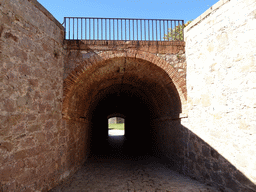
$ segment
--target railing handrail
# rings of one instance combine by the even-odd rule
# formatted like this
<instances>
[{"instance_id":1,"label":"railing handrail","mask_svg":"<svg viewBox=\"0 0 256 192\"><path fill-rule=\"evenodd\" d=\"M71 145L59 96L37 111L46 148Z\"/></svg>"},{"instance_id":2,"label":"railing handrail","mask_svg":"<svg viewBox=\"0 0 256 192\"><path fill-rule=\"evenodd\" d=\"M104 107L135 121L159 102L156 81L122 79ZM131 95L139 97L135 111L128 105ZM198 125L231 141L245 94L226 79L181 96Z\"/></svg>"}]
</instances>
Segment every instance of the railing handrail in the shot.
<instances>
[{"instance_id":1,"label":"railing handrail","mask_svg":"<svg viewBox=\"0 0 256 192\"><path fill-rule=\"evenodd\" d=\"M72 40L119 40L152 41L165 41L176 40L183 41L184 37L183 31L184 27L184 20L170 19L151 19L129 18L111 18L89 17L64 17L65 39ZM177 27L181 26L182 28Z\"/></svg>"},{"instance_id":2,"label":"railing handrail","mask_svg":"<svg viewBox=\"0 0 256 192\"><path fill-rule=\"evenodd\" d=\"M120 19L125 20L125 19L128 20L158 20L173 21L182 21L184 20L174 19L147 19L143 18L145 19L141 18L107 18L101 17L103 18L99 17L64 17L64 19L67 18L77 18L82 19L80 18L86 19L84 18L89 19L111 19L122 20Z\"/></svg>"}]
</instances>

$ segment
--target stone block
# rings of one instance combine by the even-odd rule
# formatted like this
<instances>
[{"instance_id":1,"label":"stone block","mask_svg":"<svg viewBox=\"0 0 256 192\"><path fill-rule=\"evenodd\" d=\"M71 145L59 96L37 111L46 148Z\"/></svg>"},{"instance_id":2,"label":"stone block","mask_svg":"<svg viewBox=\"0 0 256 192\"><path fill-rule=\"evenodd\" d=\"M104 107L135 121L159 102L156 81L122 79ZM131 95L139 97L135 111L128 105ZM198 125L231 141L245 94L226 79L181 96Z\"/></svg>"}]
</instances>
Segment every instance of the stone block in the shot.
<instances>
[{"instance_id":1,"label":"stone block","mask_svg":"<svg viewBox=\"0 0 256 192\"><path fill-rule=\"evenodd\" d=\"M0 178L1 182L5 182L5 183L9 181L9 179L11 176L12 171L12 167L10 166L3 166L5 167L1 167L0 172Z\"/></svg>"},{"instance_id":2,"label":"stone block","mask_svg":"<svg viewBox=\"0 0 256 192\"><path fill-rule=\"evenodd\" d=\"M206 94L202 94L201 97L201 102L203 107L207 107L211 105L211 103L210 96Z\"/></svg>"},{"instance_id":3,"label":"stone block","mask_svg":"<svg viewBox=\"0 0 256 192\"><path fill-rule=\"evenodd\" d=\"M10 152L12 151L14 146L13 143L9 142L0 142L0 150Z\"/></svg>"},{"instance_id":4,"label":"stone block","mask_svg":"<svg viewBox=\"0 0 256 192\"><path fill-rule=\"evenodd\" d=\"M210 172L210 176L213 182L214 181L216 184L221 185L223 184L223 180L221 176L220 175L216 173Z\"/></svg>"},{"instance_id":5,"label":"stone block","mask_svg":"<svg viewBox=\"0 0 256 192\"><path fill-rule=\"evenodd\" d=\"M30 137L24 137L20 143L20 147L25 148L30 148L35 146L35 143L34 138Z\"/></svg>"},{"instance_id":6,"label":"stone block","mask_svg":"<svg viewBox=\"0 0 256 192\"><path fill-rule=\"evenodd\" d=\"M13 100L9 99L5 99L4 101L4 105L2 106L4 106L4 110L7 112L15 112L16 111L15 102Z\"/></svg>"},{"instance_id":7,"label":"stone block","mask_svg":"<svg viewBox=\"0 0 256 192\"><path fill-rule=\"evenodd\" d=\"M218 159L220 155L216 150L212 148L211 151L211 156L216 159Z\"/></svg>"},{"instance_id":8,"label":"stone block","mask_svg":"<svg viewBox=\"0 0 256 192\"><path fill-rule=\"evenodd\" d=\"M16 152L13 154L13 158L16 160L24 159L29 156L28 155L28 154L27 150L23 150Z\"/></svg>"},{"instance_id":9,"label":"stone block","mask_svg":"<svg viewBox=\"0 0 256 192\"><path fill-rule=\"evenodd\" d=\"M28 133L29 132L33 132L41 130L41 125L37 124L31 124L33 125L29 125L27 128Z\"/></svg>"}]
</instances>

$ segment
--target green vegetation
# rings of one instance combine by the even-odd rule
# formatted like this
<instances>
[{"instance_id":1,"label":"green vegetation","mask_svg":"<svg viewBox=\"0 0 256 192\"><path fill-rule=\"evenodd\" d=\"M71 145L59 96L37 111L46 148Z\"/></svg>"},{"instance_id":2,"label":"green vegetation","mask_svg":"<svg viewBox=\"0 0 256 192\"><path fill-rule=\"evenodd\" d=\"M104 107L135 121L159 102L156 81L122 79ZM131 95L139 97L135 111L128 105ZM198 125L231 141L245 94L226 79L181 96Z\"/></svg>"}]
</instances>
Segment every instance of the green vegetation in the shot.
<instances>
[{"instance_id":1,"label":"green vegetation","mask_svg":"<svg viewBox=\"0 0 256 192\"><path fill-rule=\"evenodd\" d=\"M124 130L124 123L119 123L117 124L110 124L108 125L108 129L122 130Z\"/></svg>"},{"instance_id":2,"label":"green vegetation","mask_svg":"<svg viewBox=\"0 0 256 192\"><path fill-rule=\"evenodd\" d=\"M194 20L191 20L189 21L182 26L181 24L180 24L173 29L173 31L170 27L168 34L165 34L163 38L166 40L170 41L173 40L178 40L182 41L184 40L183 37L183 30L187 25L193 21Z\"/></svg>"}]
</instances>

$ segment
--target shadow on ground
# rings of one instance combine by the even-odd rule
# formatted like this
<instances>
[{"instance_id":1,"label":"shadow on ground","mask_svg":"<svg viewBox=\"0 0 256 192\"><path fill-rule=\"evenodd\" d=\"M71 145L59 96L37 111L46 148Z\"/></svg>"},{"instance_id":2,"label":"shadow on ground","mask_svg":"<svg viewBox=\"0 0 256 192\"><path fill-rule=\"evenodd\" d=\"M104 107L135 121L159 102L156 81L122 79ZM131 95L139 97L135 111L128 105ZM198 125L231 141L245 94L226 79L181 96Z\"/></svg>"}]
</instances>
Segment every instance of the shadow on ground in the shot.
<instances>
[{"instance_id":1,"label":"shadow on ground","mask_svg":"<svg viewBox=\"0 0 256 192\"><path fill-rule=\"evenodd\" d=\"M102 147L95 147L93 152L82 167L71 177L60 185L51 190L51 192L78 192L86 191L127 192L149 191L160 192L164 191L167 192L200 192L214 192L219 191L214 188L205 185L188 177L182 175L166 166L169 162L165 162L163 159L153 156L149 150L145 150L145 146L133 142L134 150L131 150L131 145L125 137L126 136L109 136L105 143L100 145Z\"/></svg>"}]
</instances>

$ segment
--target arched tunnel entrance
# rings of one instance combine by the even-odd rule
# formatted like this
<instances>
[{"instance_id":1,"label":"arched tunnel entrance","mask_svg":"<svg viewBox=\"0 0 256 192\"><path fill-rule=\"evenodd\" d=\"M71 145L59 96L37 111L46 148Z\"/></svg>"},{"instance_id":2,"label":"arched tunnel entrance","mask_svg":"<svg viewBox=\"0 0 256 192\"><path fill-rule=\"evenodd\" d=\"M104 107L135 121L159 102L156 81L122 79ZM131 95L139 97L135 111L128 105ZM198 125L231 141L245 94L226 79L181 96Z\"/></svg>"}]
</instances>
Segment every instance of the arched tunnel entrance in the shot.
<instances>
[{"instance_id":1,"label":"arched tunnel entrance","mask_svg":"<svg viewBox=\"0 0 256 192\"><path fill-rule=\"evenodd\" d=\"M103 190L108 185L108 191L149 191L174 190L177 183L182 183L181 189L186 192L185 188L192 188L199 191L199 188L195 188L194 181L189 180L173 171L184 173L184 169L186 162L187 145L188 139L186 129L181 124L179 115L182 111L182 104L185 103L183 92L177 87L179 78L171 66L165 66L165 68L151 62L133 57L115 57L111 59L101 59L93 64L80 66L77 71L69 76L70 80L66 82L64 92L63 115L66 120L66 126L68 134L67 143L67 161L70 168L84 166L71 178L76 178L73 183L74 187L78 189L85 187L91 190ZM108 136L108 118L114 116L119 116L125 118L125 135L121 136ZM65 185L52 191L66 189ZM77 79L72 78L76 73ZM176 77L175 81L171 76ZM76 185L76 181L80 183ZM174 181L173 178L178 178Z\"/></svg>"},{"instance_id":2,"label":"arched tunnel entrance","mask_svg":"<svg viewBox=\"0 0 256 192\"><path fill-rule=\"evenodd\" d=\"M181 100L184 96L180 94L173 81L170 77L170 73L174 73L171 66L166 66L167 71L153 63L142 59L127 57L115 57L115 58L103 60L83 69L78 75L77 79L71 88L69 88L65 96L63 112L68 122L68 127L71 137L70 141L73 142L71 151L72 155L72 162L81 161L88 156L99 155L112 155L119 156L121 154L127 157L132 157L140 155L152 155L162 157L166 157L171 161L175 161L176 168L181 170L182 159L184 154L183 133L180 124L179 115L182 110ZM111 154L111 145L109 144L108 127L108 117L113 114L121 114L125 119L125 138L118 153ZM73 148L75 145L75 152Z\"/></svg>"}]
</instances>

